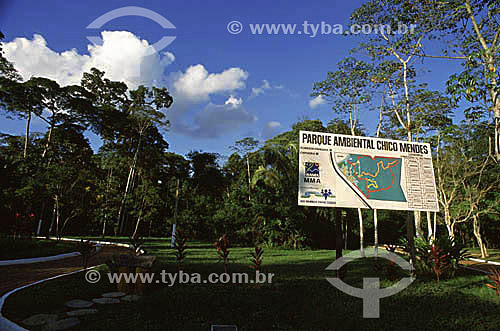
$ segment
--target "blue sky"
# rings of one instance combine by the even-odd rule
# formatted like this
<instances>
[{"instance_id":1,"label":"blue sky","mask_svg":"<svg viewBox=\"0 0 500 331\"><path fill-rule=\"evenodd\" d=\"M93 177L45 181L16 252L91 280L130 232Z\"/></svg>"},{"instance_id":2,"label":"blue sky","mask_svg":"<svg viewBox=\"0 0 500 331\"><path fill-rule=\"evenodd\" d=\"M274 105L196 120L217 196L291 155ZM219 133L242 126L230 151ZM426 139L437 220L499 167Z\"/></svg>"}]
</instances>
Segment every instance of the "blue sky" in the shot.
<instances>
[{"instance_id":1,"label":"blue sky","mask_svg":"<svg viewBox=\"0 0 500 331\"><path fill-rule=\"evenodd\" d=\"M250 136L263 140L274 134L289 130L292 124L302 118L322 119L325 123L334 116L328 104L310 107L312 83L325 78L327 71L334 70L337 62L349 54L349 50L357 45L359 38L336 35L317 35L313 38L309 35L252 35L248 24L263 23L287 23L301 25L305 21L312 23L347 24L351 12L361 5L362 1L312 1L302 2L280 1L87 1L56 1L38 2L21 0L3 4L0 8L0 28L6 36L7 56L27 75L45 75L64 83L81 74L81 69L94 64L109 66L112 78L119 78L132 63L127 62L143 51L140 41L145 41L151 45L164 36L176 36L175 40L154 59L145 75L148 82L166 86L174 95L174 105L166 112L172 121L172 128L164 134L171 151L184 154L192 150L201 150L230 155L229 146L239 139ZM126 6L139 6L154 11L169 20L177 29L163 29L159 24L144 17L130 16L117 18L107 23L100 29L85 29L91 22L107 12ZM458 63L427 59L424 66L431 71L420 76L434 89L442 90L450 73L460 68ZM22 135L24 123L1 116L2 132ZM227 24L235 19L243 24L243 32L234 35L227 32ZM361 122L370 129L374 129L376 114L362 114ZM92 46L86 36L98 36L105 30L104 45ZM42 132L46 130L43 123L34 121L33 130ZM88 135L94 147L99 147L99 140L94 136ZM121 35L117 31L129 31ZM118 63L126 68L115 67ZM71 72L74 76L69 76L65 71Z\"/></svg>"}]
</instances>

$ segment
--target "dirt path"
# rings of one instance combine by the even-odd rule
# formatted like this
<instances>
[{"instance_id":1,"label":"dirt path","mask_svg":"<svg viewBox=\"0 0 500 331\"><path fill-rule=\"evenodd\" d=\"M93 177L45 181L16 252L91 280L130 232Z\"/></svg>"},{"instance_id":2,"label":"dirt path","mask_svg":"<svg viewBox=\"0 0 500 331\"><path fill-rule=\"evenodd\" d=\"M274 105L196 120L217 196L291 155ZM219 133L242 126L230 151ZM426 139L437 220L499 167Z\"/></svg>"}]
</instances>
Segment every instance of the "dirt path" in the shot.
<instances>
[{"instance_id":1,"label":"dirt path","mask_svg":"<svg viewBox=\"0 0 500 331\"><path fill-rule=\"evenodd\" d=\"M37 281L58 275L82 269L82 257L72 257L60 260L22 265L2 266L0 268L0 296L9 291L24 285L30 284ZM129 251L129 249L123 247L107 246L103 246L99 253L91 258L88 263L88 266L94 266L102 264L107 260L111 258L113 254L123 253Z\"/></svg>"}]
</instances>

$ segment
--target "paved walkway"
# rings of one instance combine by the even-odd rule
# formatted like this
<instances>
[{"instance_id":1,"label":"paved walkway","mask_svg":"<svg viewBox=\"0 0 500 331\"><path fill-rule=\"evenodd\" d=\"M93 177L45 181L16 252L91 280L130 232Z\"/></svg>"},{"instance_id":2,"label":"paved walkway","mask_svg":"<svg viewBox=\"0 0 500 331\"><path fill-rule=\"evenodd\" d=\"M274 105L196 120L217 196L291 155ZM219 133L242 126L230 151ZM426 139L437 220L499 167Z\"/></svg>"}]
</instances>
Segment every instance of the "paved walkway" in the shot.
<instances>
[{"instance_id":1,"label":"paved walkway","mask_svg":"<svg viewBox=\"0 0 500 331\"><path fill-rule=\"evenodd\" d=\"M0 266L0 297L9 291L24 285L28 285L37 281L58 275L82 269L82 258L79 256L60 260L22 265L4 266ZM102 264L111 258L113 254L123 253L130 250L123 247L105 246L103 245L99 253L91 258L88 263L88 266L94 266Z\"/></svg>"},{"instance_id":2,"label":"paved walkway","mask_svg":"<svg viewBox=\"0 0 500 331\"><path fill-rule=\"evenodd\" d=\"M468 268L474 269L479 271L484 272L490 273L490 269L493 268L499 270L500 270L500 266L499 265L495 265L482 262L478 262L469 260L465 260L460 262L460 264Z\"/></svg>"},{"instance_id":3,"label":"paved walkway","mask_svg":"<svg viewBox=\"0 0 500 331\"><path fill-rule=\"evenodd\" d=\"M498 265L491 264L482 262L478 262L469 260L464 260L459 262L461 265L481 272L490 273L490 269L493 268L500 270L500 266ZM396 252L400 254L408 254L402 250L398 248ZM387 249L383 246L379 246L379 249ZM480 255L478 256L472 256L476 258L481 258Z\"/></svg>"}]
</instances>

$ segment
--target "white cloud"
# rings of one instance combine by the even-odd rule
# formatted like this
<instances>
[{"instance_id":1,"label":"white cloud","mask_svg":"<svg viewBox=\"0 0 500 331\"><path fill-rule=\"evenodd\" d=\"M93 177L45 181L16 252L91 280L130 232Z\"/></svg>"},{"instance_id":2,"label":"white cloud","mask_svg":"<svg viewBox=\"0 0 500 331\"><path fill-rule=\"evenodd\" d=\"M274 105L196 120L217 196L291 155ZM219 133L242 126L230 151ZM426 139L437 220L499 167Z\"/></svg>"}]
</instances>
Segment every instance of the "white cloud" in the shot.
<instances>
[{"instance_id":1,"label":"white cloud","mask_svg":"<svg viewBox=\"0 0 500 331\"><path fill-rule=\"evenodd\" d=\"M191 66L183 73L174 75L174 84L173 86L178 95L192 101L207 101L210 94L225 93L244 88L246 79L248 78L248 73L240 68L229 68L220 73L208 73L204 66L200 64Z\"/></svg>"},{"instance_id":2,"label":"white cloud","mask_svg":"<svg viewBox=\"0 0 500 331\"><path fill-rule=\"evenodd\" d=\"M106 77L113 80L124 81L129 87L133 88L141 84L147 85L160 84L164 78L164 69L175 60L174 54L167 52L146 56L152 47L146 40L142 40L130 32L126 31L101 31L102 45L88 45L88 54L80 54L74 49L58 53L48 47L47 42L43 36L35 34L32 40L24 38L18 38L3 45L6 58L11 61L24 79L28 79L33 76L45 77L58 81L61 85L78 84L84 72L88 72L93 66L106 72Z\"/></svg>"},{"instance_id":3,"label":"white cloud","mask_svg":"<svg viewBox=\"0 0 500 331\"><path fill-rule=\"evenodd\" d=\"M271 128L276 128L281 126L280 122L275 121L271 121L267 123L267 126Z\"/></svg>"},{"instance_id":4,"label":"white cloud","mask_svg":"<svg viewBox=\"0 0 500 331\"><path fill-rule=\"evenodd\" d=\"M240 98L237 98L232 95L230 95L230 97L225 101L225 105L231 105L231 107L236 108L240 106L243 102L244 101Z\"/></svg>"},{"instance_id":5,"label":"white cloud","mask_svg":"<svg viewBox=\"0 0 500 331\"><path fill-rule=\"evenodd\" d=\"M252 94L253 96L257 96L261 94L264 94L266 90L268 90L272 88L270 84L267 80L263 80L262 82L263 82L261 86L259 87L252 88Z\"/></svg>"},{"instance_id":6,"label":"white cloud","mask_svg":"<svg viewBox=\"0 0 500 331\"><path fill-rule=\"evenodd\" d=\"M262 136L264 139L268 139L274 136L279 132L279 128L281 127L281 123L277 121L271 121L267 122L262 132Z\"/></svg>"},{"instance_id":7,"label":"white cloud","mask_svg":"<svg viewBox=\"0 0 500 331\"><path fill-rule=\"evenodd\" d=\"M314 98L309 101L309 107L312 109L316 108L318 106L326 103L326 99L322 96L320 95Z\"/></svg>"}]
</instances>

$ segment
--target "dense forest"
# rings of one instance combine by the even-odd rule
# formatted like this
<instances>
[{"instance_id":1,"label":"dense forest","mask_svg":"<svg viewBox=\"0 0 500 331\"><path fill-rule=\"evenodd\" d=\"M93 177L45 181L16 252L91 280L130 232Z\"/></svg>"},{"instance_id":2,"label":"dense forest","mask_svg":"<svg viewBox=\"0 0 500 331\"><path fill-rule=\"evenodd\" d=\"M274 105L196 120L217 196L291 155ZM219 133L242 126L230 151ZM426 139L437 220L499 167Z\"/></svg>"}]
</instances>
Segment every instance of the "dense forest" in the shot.
<instances>
[{"instance_id":1,"label":"dense forest","mask_svg":"<svg viewBox=\"0 0 500 331\"><path fill-rule=\"evenodd\" d=\"M470 246L480 247L483 256L488 256L487 248L500 247L500 111L499 88L500 5L496 0L445 1L437 7L433 1L369 1L351 14L351 24L385 24L394 31L401 22L418 26L412 34L396 34L385 31L361 37L357 48L328 72L324 80L314 83L310 97L324 99L332 105L332 119L327 123L309 119L298 121L290 130L263 141L248 137L234 142L230 156L195 150L183 155L168 152L169 107L175 107L175 100L166 87L142 86L132 89L124 83L107 79L105 73L95 68L84 74L79 85L63 86L47 78L35 77L23 81L12 63L0 56L0 107L4 115L26 121L26 134L18 136L0 133L0 233L17 235L76 235L169 236L174 222L192 239L214 240L225 232L236 245L258 244L296 248L335 247L335 209L297 206L298 168L298 130L372 136L432 143L440 213L414 213L417 237L451 236ZM406 233L407 212L379 210L374 223L374 211L345 209L341 228L348 248L360 247L360 234L364 234L364 244L395 243ZM431 90L422 78L429 58L439 59L445 65L451 61L462 64L461 70L446 78L446 91ZM99 136L103 143L97 152L92 149L86 136L87 129ZM47 127L46 132L32 132L29 126L34 117L44 121ZM370 133L364 115L368 112L377 113L376 131Z\"/></svg>"}]
</instances>

